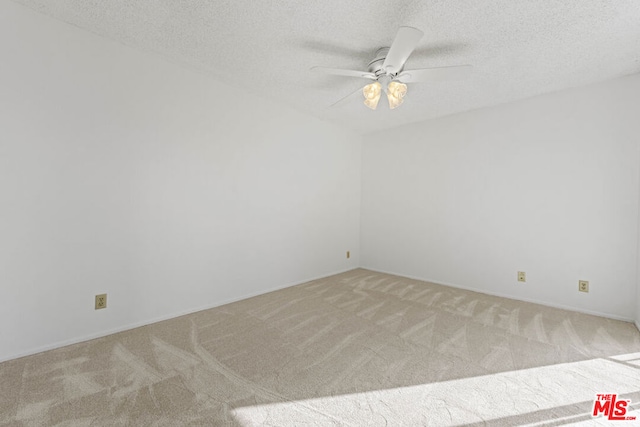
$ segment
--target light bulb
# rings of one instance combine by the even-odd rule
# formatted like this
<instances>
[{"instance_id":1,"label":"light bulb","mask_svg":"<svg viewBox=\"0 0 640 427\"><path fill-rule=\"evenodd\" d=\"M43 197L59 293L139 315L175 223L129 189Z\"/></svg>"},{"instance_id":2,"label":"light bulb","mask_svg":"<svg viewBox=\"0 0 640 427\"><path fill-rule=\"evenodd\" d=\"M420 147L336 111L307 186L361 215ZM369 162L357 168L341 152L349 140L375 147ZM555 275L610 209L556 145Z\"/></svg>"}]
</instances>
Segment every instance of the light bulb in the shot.
<instances>
[{"instance_id":1,"label":"light bulb","mask_svg":"<svg viewBox=\"0 0 640 427\"><path fill-rule=\"evenodd\" d=\"M381 84L377 81L365 86L363 89L363 94L365 98L364 103L366 106L374 110L377 108L377 105L381 95Z\"/></svg>"}]
</instances>

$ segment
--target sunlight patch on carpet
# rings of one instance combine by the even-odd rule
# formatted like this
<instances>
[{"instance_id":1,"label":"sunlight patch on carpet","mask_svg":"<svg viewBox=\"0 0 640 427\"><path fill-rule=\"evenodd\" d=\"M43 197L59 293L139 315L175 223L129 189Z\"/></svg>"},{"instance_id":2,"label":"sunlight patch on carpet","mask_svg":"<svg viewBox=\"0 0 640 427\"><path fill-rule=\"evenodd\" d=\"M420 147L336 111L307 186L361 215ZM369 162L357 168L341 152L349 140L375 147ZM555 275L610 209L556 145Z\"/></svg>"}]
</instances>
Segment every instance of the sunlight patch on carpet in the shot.
<instances>
[{"instance_id":1,"label":"sunlight patch on carpet","mask_svg":"<svg viewBox=\"0 0 640 427\"><path fill-rule=\"evenodd\" d=\"M597 359L541 367L419 385L349 394L236 408L233 412L236 419L242 426L267 425L313 424L332 425L422 425L447 426L509 420L522 424L540 425L541 421L559 420L564 418L576 422L605 421L601 419L590 420L587 406L592 403L597 393L611 393L626 394L640 392L640 370L627 362L635 359L637 355L620 356L617 360Z\"/></svg>"}]
</instances>

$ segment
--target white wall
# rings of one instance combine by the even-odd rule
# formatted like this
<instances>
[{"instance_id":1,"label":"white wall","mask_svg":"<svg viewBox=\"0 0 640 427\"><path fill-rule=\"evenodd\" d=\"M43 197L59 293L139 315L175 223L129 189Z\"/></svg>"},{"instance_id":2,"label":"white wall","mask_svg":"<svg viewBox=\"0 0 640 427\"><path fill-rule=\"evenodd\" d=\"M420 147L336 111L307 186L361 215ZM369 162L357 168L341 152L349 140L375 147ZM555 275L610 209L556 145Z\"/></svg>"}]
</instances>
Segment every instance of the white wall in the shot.
<instances>
[{"instance_id":1,"label":"white wall","mask_svg":"<svg viewBox=\"0 0 640 427\"><path fill-rule=\"evenodd\" d=\"M637 251L638 257L637 263L636 282L637 286L636 293L636 312L635 323L636 327L640 330L640 194L639 197L639 213L638 222L639 226L638 233L638 253ZM639 165L640 163L640 155L639 157Z\"/></svg>"},{"instance_id":2,"label":"white wall","mask_svg":"<svg viewBox=\"0 0 640 427\"><path fill-rule=\"evenodd\" d=\"M103 334L354 268L359 265L360 137L174 65L60 23L10 2L0 2L0 298L0 360ZM108 309L94 312L93 295L108 292Z\"/></svg>"},{"instance_id":3,"label":"white wall","mask_svg":"<svg viewBox=\"0 0 640 427\"><path fill-rule=\"evenodd\" d=\"M638 146L640 131L640 74L599 85L543 96L515 103L453 116L367 136L363 149L361 240L363 267L491 293L630 320L636 318L636 267L637 263L639 180ZM590 293L576 291L580 279L590 281ZM519 270L527 273L526 285L515 281Z\"/></svg>"}]
</instances>

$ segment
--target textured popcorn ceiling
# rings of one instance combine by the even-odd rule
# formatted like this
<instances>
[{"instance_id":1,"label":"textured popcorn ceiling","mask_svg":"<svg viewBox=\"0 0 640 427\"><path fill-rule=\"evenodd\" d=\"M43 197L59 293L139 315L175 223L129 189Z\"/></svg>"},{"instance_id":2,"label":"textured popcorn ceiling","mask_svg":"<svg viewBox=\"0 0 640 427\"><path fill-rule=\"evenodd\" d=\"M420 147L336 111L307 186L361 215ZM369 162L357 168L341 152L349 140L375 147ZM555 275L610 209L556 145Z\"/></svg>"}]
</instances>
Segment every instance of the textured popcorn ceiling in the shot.
<instances>
[{"instance_id":1,"label":"textured popcorn ceiling","mask_svg":"<svg viewBox=\"0 0 640 427\"><path fill-rule=\"evenodd\" d=\"M217 79L363 133L583 85L640 72L640 0L541 0L445 1L331 0L313 1L291 0L184 0L14 0L50 16L141 50L156 53L188 67L206 71ZM475 71L468 80L410 84L405 104L392 112L382 99L377 111L368 110L357 93L331 109L332 104L367 84L366 80L316 74L308 70L315 65L365 70L378 48L391 44L398 27L403 25L414 26L424 31L425 35L406 65L407 69L472 63Z\"/></svg>"}]
</instances>

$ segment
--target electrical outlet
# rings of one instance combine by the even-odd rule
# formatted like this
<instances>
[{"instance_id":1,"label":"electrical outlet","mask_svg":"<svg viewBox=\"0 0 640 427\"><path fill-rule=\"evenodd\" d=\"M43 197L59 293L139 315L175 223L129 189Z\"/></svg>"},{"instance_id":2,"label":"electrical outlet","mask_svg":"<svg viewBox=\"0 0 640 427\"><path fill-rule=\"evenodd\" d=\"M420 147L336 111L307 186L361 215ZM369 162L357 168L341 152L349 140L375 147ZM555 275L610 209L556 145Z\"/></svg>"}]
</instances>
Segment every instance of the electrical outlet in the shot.
<instances>
[{"instance_id":1,"label":"electrical outlet","mask_svg":"<svg viewBox=\"0 0 640 427\"><path fill-rule=\"evenodd\" d=\"M521 271L518 271L517 276L517 280L521 282L526 282L526 273Z\"/></svg>"},{"instance_id":2,"label":"electrical outlet","mask_svg":"<svg viewBox=\"0 0 640 427\"><path fill-rule=\"evenodd\" d=\"M350 251L347 251L346 254L346 258L349 259L350 257Z\"/></svg>"},{"instance_id":3,"label":"electrical outlet","mask_svg":"<svg viewBox=\"0 0 640 427\"><path fill-rule=\"evenodd\" d=\"M589 291L589 283L588 281L580 280L579 283L579 291L582 292L588 293Z\"/></svg>"},{"instance_id":4,"label":"electrical outlet","mask_svg":"<svg viewBox=\"0 0 640 427\"><path fill-rule=\"evenodd\" d=\"M95 308L96 310L101 309L103 309L107 307L107 294L100 294L95 296Z\"/></svg>"}]
</instances>

